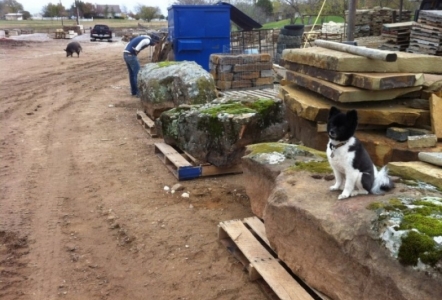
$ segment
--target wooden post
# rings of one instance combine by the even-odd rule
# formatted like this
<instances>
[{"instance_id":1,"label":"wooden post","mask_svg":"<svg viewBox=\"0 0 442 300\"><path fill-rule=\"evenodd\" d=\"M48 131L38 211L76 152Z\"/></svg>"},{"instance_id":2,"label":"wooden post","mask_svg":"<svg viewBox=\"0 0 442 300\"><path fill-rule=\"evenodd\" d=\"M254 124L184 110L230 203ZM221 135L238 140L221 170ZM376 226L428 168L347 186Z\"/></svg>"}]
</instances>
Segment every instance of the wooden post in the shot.
<instances>
[{"instance_id":1,"label":"wooden post","mask_svg":"<svg viewBox=\"0 0 442 300\"><path fill-rule=\"evenodd\" d=\"M326 48L338 51L345 52L366 57L368 58L387 61L388 62L393 62L397 60L397 53L393 52L382 50L368 48L349 45L329 41L321 40L315 40L315 44L320 47Z\"/></svg>"}]
</instances>

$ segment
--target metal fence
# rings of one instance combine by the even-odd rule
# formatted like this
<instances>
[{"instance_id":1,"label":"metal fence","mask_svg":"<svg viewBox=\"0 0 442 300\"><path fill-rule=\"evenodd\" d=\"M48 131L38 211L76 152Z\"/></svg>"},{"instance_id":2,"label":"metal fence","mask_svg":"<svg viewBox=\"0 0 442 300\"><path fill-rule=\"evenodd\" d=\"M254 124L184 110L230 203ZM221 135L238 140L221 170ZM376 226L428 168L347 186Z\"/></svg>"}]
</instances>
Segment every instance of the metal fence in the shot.
<instances>
[{"instance_id":1,"label":"metal fence","mask_svg":"<svg viewBox=\"0 0 442 300\"><path fill-rule=\"evenodd\" d=\"M262 30L242 31L237 31L231 32L230 43L230 54L245 54L268 53L274 59L276 52L276 45L280 29L260 29Z\"/></svg>"}]
</instances>

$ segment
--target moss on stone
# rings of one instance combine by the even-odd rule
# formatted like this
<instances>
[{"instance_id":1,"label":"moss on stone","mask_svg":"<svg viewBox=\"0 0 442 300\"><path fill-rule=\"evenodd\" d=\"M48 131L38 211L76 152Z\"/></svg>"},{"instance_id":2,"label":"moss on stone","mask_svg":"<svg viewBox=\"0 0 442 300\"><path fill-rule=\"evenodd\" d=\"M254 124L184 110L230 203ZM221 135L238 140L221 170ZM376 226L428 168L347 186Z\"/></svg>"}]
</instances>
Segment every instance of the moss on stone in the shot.
<instances>
[{"instance_id":1,"label":"moss on stone","mask_svg":"<svg viewBox=\"0 0 442 300\"><path fill-rule=\"evenodd\" d=\"M265 153L271 153L275 152L280 153L282 154L286 148L290 146L290 144L278 143L261 143L257 144L249 145L248 148L251 152L250 154L253 155Z\"/></svg>"},{"instance_id":2,"label":"moss on stone","mask_svg":"<svg viewBox=\"0 0 442 300\"><path fill-rule=\"evenodd\" d=\"M442 245L437 244L433 237L442 237L442 199L438 197L423 197L425 198L415 200L408 198L391 198L388 203L380 202L374 202L369 204L367 208L373 210L381 210L378 218L378 222L384 222L386 219L393 218L400 224L395 226L396 229L408 232L402 236L398 254L399 261L403 264L416 266L419 260L423 263L434 267L436 263L442 259Z\"/></svg>"},{"instance_id":3,"label":"moss on stone","mask_svg":"<svg viewBox=\"0 0 442 300\"><path fill-rule=\"evenodd\" d=\"M370 210L376 210L384 208L384 203L380 202L373 202L369 204L366 208Z\"/></svg>"},{"instance_id":4,"label":"moss on stone","mask_svg":"<svg viewBox=\"0 0 442 300\"><path fill-rule=\"evenodd\" d=\"M400 262L406 265L417 265L419 257L423 262L434 266L435 263L442 257L440 251L441 250L436 249L436 242L430 237L424 234L414 231L410 231L406 236L402 237L402 244L399 249L398 258Z\"/></svg>"},{"instance_id":5,"label":"moss on stone","mask_svg":"<svg viewBox=\"0 0 442 300\"><path fill-rule=\"evenodd\" d=\"M213 96L214 99L216 97L215 90L215 86L214 82L206 78L198 78L196 84L198 88L199 92L196 97L192 97L192 104L203 104L213 100L213 99L208 98Z\"/></svg>"},{"instance_id":6,"label":"moss on stone","mask_svg":"<svg viewBox=\"0 0 442 300\"><path fill-rule=\"evenodd\" d=\"M418 230L422 233L432 237L438 236L442 236L442 220L428 216L422 215L418 213L414 213L408 212L404 217L399 228L403 230L406 229L413 229L413 228Z\"/></svg>"},{"instance_id":7,"label":"moss on stone","mask_svg":"<svg viewBox=\"0 0 442 300\"><path fill-rule=\"evenodd\" d=\"M173 65L179 64L179 62L173 61L162 61L164 62L159 62L157 63L158 67L167 67Z\"/></svg>"},{"instance_id":8,"label":"moss on stone","mask_svg":"<svg viewBox=\"0 0 442 300\"><path fill-rule=\"evenodd\" d=\"M312 173L323 174L327 174L332 172L332 170L328 162L329 161L315 161L303 162L297 161L294 166L292 166L288 169L293 170L304 170L308 171Z\"/></svg>"},{"instance_id":9,"label":"moss on stone","mask_svg":"<svg viewBox=\"0 0 442 300\"><path fill-rule=\"evenodd\" d=\"M207 114L213 117L217 117L219 113L225 113L229 114L236 115L247 113L256 113L257 111L247 107L242 104L243 103L237 102L228 102L228 103L216 105L213 106L205 109L202 109L200 112L204 114Z\"/></svg>"}]
</instances>

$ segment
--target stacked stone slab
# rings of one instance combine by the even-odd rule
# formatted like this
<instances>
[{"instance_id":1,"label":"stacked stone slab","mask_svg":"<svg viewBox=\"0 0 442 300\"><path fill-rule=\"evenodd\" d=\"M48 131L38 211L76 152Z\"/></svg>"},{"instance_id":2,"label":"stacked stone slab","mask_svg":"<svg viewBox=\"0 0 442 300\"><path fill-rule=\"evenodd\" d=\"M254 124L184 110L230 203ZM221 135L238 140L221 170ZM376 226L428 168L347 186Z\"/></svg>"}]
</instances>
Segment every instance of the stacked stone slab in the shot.
<instances>
[{"instance_id":1,"label":"stacked stone slab","mask_svg":"<svg viewBox=\"0 0 442 300\"><path fill-rule=\"evenodd\" d=\"M438 109L429 110L429 98L423 98L425 93L421 91L426 83L424 73L442 73L442 58L427 55L397 52L397 61L387 62L352 54L319 47L311 48L285 50L283 54L283 65L286 69L286 84L280 88L280 93L286 104L291 137L307 146L320 150L325 150L328 139L325 127L329 110L332 105L344 110L357 109L359 117L359 130L356 135L365 145L375 164L384 165L391 161L411 161L417 159L417 155L423 148L410 141L405 143L386 136L387 127L395 127L409 128L426 129L432 128L432 115L437 113ZM423 147L429 151L440 151L434 132L429 135L425 132L426 140L418 145L428 145L427 142L432 142L432 148ZM415 135L409 135L413 140ZM425 105L420 104L424 100Z\"/></svg>"},{"instance_id":2,"label":"stacked stone slab","mask_svg":"<svg viewBox=\"0 0 442 300\"><path fill-rule=\"evenodd\" d=\"M381 35L382 29L383 24L394 23L398 22L399 10L383 7L384 8L376 7L372 9L366 9L356 10L355 21L355 31L354 36L355 38L369 36L377 36ZM403 10L401 17L402 20L410 20L411 16L411 11ZM348 22L348 10L345 13L346 18L346 22Z\"/></svg>"},{"instance_id":3,"label":"stacked stone slab","mask_svg":"<svg viewBox=\"0 0 442 300\"><path fill-rule=\"evenodd\" d=\"M272 57L267 52L262 54L242 54L238 55L224 54L210 54L210 72L214 78L217 89L222 90L239 89L262 88L266 88L273 87L273 82Z\"/></svg>"},{"instance_id":4,"label":"stacked stone slab","mask_svg":"<svg viewBox=\"0 0 442 300\"><path fill-rule=\"evenodd\" d=\"M381 36L386 40L379 48L383 50L400 51L405 51L409 47L411 27L412 27L412 22L411 21L407 22L403 22L390 24L383 24Z\"/></svg>"},{"instance_id":5,"label":"stacked stone slab","mask_svg":"<svg viewBox=\"0 0 442 300\"><path fill-rule=\"evenodd\" d=\"M410 36L410 43L407 52L414 53L428 54L431 55L442 56L442 11L427 11L423 10L419 12L419 17L418 21L413 23Z\"/></svg>"}]
</instances>

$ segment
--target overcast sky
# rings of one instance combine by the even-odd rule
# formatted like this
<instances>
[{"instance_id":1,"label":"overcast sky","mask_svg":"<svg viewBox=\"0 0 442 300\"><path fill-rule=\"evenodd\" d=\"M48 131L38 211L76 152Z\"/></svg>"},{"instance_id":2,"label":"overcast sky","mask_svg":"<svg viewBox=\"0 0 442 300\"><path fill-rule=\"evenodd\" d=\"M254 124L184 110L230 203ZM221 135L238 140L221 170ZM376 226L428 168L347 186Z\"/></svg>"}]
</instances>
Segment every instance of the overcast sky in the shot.
<instances>
[{"instance_id":1,"label":"overcast sky","mask_svg":"<svg viewBox=\"0 0 442 300\"><path fill-rule=\"evenodd\" d=\"M83 2L88 2L94 4L107 5L105 4L114 5L119 5L123 11L123 5L129 13L129 11L135 12L135 8L140 4L146 6L159 7L163 15L167 17L167 9L175 0L83 0ZM37 13L41 13L43 6L50 4L48 3L56 4L60 2L60 0L17 0L18 3L22 4L25 11L30 11L31 15ZM74 1L75 0L61 0L62 5L66 8L70 8Z\"/></svg>"}]
</instances>

